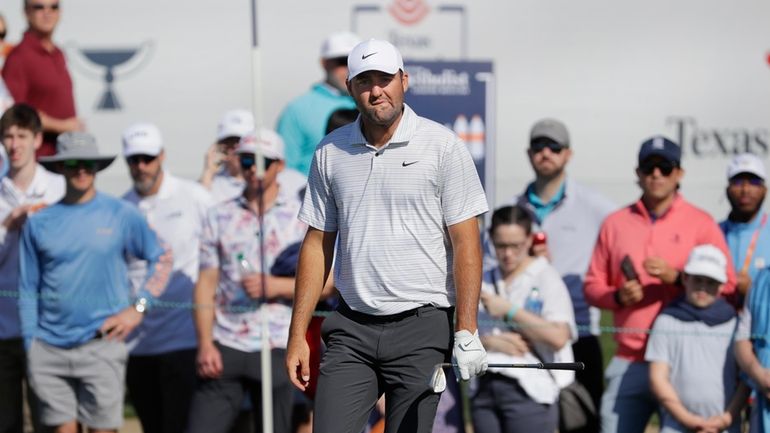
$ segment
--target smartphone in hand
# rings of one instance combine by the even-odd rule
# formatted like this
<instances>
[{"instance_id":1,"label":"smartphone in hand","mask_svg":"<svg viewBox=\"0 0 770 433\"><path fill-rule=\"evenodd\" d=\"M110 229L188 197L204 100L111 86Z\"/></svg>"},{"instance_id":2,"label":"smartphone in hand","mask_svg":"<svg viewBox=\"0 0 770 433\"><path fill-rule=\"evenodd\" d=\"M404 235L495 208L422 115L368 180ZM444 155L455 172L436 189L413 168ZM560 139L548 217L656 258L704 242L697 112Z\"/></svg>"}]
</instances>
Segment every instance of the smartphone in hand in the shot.
<instances>
[{"instance_id":1,"label":"smartphone in hand","mask_svg":"<svg viewBox=\"0 0 770 433\"><path fill-rule=\"evenodd\" d=\"M627 280L638 280L639 278L638 274L635 269L629 255L625 255L621 262L621 270L623 274Z\"/></svg>"}]
</instances>

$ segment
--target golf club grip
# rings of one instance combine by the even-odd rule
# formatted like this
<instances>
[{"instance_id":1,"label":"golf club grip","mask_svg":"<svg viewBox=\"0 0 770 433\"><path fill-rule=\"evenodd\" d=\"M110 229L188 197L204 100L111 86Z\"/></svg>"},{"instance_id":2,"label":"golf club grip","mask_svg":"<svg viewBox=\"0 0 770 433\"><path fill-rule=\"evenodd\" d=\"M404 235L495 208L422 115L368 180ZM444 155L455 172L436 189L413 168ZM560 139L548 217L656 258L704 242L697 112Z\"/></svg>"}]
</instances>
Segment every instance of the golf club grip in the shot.
<instances>
[{"instance_id":1,"label":"golf club grip","mask_svg":"<svg viewBox=\"0 0 770 433\"><path fill-rule=\"evenodd\" d=\"M536 369L559 370L576 370L574 371L584 370L585 366L583 362L573 362L571 363L544 363L522 364L489 364L488 368L532 368Z\"/></svg>"},{"instance_id":2,"label":"golf club grip","mask_svg":"<svg viewBox=\"0 0 770 433\"><path fill-rule=\"evenodd\" d=\"M585 369L585 364L582 362L572 362L570 363L542 363L520 364L496 364L498 363L488 364L488 368L529 368L536 369L559 370L568 370L581 371ZM456 365L449 363L444 363L437 365L443 368L455 367Z\"/></svg>"},{"instance_id":3,"label":"golf club grip","mask_svg":"<svg viewBox=\"0 0 770 433\"><path fill-rule=\"evenodd\" d=\"M555 370L566 370L581 371L585 369L585 364L581 362L573 362L571 363L541 363L542 367L538 367L542 369Z\"/></svg>"}]
</instances>

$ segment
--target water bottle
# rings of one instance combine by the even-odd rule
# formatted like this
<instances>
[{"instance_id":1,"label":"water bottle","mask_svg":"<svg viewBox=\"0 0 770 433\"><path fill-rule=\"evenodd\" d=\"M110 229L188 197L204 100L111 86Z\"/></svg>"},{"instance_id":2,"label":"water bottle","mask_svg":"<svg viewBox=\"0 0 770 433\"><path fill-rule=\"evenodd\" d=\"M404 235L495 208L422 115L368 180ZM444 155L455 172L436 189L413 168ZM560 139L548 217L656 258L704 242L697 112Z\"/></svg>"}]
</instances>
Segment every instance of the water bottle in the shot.
<instances>
[{"instance_id":1,"label":"water bottle","mask_svg":"<svg viewBox=\"0 0 770 433\"><path fill-rule=\"evenodd\" d=\"M238 266L241 277L248 275L257 273L256 269L253 266L245 257L243 253L239 253L237 256Z\"/></svg>"},{"instance_id":2,"label":"water bottle","mask_svg":"<svg viewBox=\"0 0 770 433\"><path fill-rule=\"evenodd\" d=\"M525 302L524 309L532 313L537 315L541 315L543 306L543 300L540 292L538 288L533 287L530 292Z\"/></svg>"}]
</instances>

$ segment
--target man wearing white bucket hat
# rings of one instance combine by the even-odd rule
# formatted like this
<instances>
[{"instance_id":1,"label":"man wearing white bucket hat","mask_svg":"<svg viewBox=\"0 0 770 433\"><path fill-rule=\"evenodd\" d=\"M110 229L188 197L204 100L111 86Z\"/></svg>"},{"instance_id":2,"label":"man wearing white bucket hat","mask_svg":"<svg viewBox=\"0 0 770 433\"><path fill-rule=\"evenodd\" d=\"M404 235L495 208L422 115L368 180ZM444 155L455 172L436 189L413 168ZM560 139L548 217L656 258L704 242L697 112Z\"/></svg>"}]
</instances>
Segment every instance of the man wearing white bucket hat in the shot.
<instances>
[{"instance_id":1,"label":"man wearing white bucket hat","mask_svg":"<svg viewBox=\"0 0 770 433\"><path fill-rule=\"evenodd\" d=\"M338 109L355 109L355 103L348 93L345 83L348 71L347 64L347 55L360 40L358 36L349 32L338 32L327 37L321 47L321 65L325 73L324 81L313 85L307 92L293 100L285 107L278 120L276 130L282 137L286 145L286 158L287 166L307 176L315 147L324 136L328 120L331 114Z\"/></svg>"},{"instance_id":2,"label":"man wearing white bucket hat","mask_svg":"<svg viewBox=\"0 0 770 433\"><path fill-rule=\"evenodd\" d=\"M135 207L121 200L97 191L94 184L96 173L108 167L116 157L99 154L95 138L88 133L72 132L58 135L56 155L39 159L41 164L63 174L67 186L63 200L30 216L23 229L20 255L19 306L24 343L27 350L30 382L41 402L40 415L42 424L62 432L76 432L78 422L97 432L118 430L123 420L124 377L127 353L123 340L141 321L145 312L152 308L155 298L165 288L171 268L171 258L161 247L155 234ZM141 288L133 296L128 282L126 254L147 261L149 272Z\"/></svg>"},{"instance_id":3,"label":"man wearing white bucket hat","mask_svg":"<svg viewBox=\"0 0 770 433\"><path fill-rule=\"evenodd\" d=\"M336 238L338 242L334 280L342 298L336 312L325 320L322 330L327 346L321 365L314 417L314 433L359 433L379 396L386 395L386 431L430 432L440 396L428 385L435 366L454 356L461 378L467 380L486 371L486 353L478 338L477 317L481 279L481 250L477 217L488 210L486 198L468 150L456 135L439 124L418 116L403 100L409 81L399 51L388 42L373 39L357 45L348 56L348 88L361 113L356 122L342 127L325 137L315 151L300 219L310 226L302 244L286 365L290 378L297 387L305 390L310 379L308 345L304 336L332 264ZM453 327L455 306L457 310L457 323Z\"/></svg>"}]
</instances>

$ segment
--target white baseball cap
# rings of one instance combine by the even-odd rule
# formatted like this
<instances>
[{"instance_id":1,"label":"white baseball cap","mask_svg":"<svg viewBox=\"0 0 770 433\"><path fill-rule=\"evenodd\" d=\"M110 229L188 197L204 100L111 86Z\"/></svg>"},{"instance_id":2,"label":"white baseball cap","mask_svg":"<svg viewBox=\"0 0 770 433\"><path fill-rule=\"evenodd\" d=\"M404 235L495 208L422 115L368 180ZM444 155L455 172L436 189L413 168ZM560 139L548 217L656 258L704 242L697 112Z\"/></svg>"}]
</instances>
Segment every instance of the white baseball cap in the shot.
<instances>
[{"instance_id":1,"label":"white baseball cap","mask_svg":"<svg viewBox=\"0 0 770 433\"><path fill-rule=\"evenodd\" d=\"M727 172L728 180L739 174L744 173L752 174L766 181L766 172L764 164L758 156L750 153L744 153L735 156L728 165Z\"/></svg>"},{"instance_id":2,"label":"white baseball cap","mask_svg":"<svg viewBox=\"0 0 770 433\"><path fill-rule=\"evenodd\" d=\"M125 130L122 135L123 155L126 157L139 154L144 155L157 156L163 149L163 143L160 131L155 125L148 123L136 123Z\"/></svg>"},{"instance_id":3,"label":"white baseball cap","mask_svg":"<svg viewBox=\"0 0 770 433\"><path fill-rule=\"evenodd\" d=\"M355 46L348 56L348 68L349 70L348 79L351 79L363 72L374 70L384 72L390 74L395 74L400 70L404 70L404 65L402 57L397 48L387 41L371 39Z\"/></svg>"},{"instance_id":4,"label":"white baseball cap","mask_svg":"<svg viewBox=\"0 0 770 433\"><path fill-rule=\"evenodd\" d=\"M255 129L255 123L253 114L250 111L241 109L236 109L225 112L218 125L217 134L217 140L222 140L229 137L242 137Z\"/></svg>"},{"instance_id":5,"label":"white baseball cap","mask_svg":"<svg viewBox=\"0 0 770 433\"><path fill-rule=\"evenodd\" d=\"M356 34L349 32L337 32L330 35L323 41L320 54L322 59L329 59L347 57L350 52L361 40Z\"/></svg>"},{"instance_id":6,"label":"white baseball cap","mask_svg":"<svg viewBox=\"0 0 770 433\"><path fill-rule=\"evenodd\" d=\"M260 128L255 131L248 133L242 137L238 145L235 150L235 154L250 153L256 153L258 148L265 158L280 160L284 160L284 143L280 135L270 129L264 128Z\"/></svg>"},{"instance_id":7,"label":"white baseball cap","mask_svg":"<svg viewBox=\"0 0 770 433\"><path fill-rule=\"evenodd\" d=\"M683 270L689 275L695 275L709 277L721 283L725 283L727 279L726 269L727 261L723 252L714 245L706 244L694 247L690 254L687 262Z\"/></svg>"}]
</instances>

